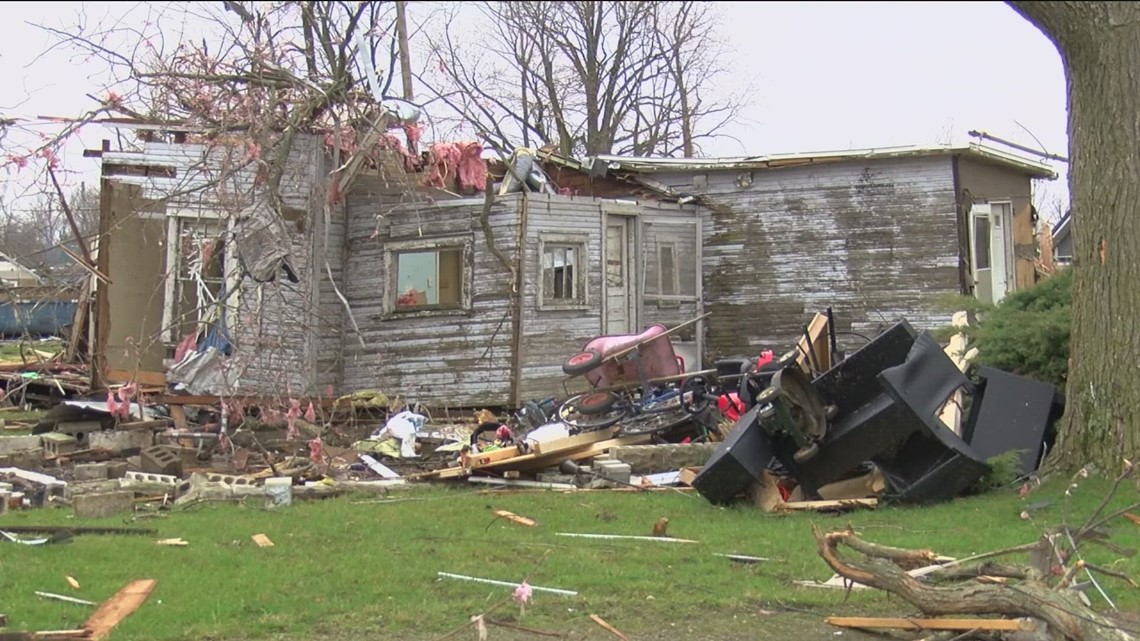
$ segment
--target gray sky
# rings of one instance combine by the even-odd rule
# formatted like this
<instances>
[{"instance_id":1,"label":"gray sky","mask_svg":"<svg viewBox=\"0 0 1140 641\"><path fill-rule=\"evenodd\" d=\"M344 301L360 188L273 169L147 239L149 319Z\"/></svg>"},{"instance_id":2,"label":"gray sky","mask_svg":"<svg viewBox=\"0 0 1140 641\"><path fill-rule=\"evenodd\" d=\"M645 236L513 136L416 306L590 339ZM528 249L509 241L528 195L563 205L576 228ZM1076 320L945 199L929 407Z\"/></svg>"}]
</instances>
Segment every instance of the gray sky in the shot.
<instances>
[{"instance_id":1,"label":"gray sky","mask_svg":"<svg viewBox=\"0 0 1140 641\"><path fill-rule=\"evenodd\" d=\"M1040 32L1001 2L841 3L719 2L732 73L724 88L753 84L755 100L729 132L737 138L705 146L710 155L744 155L970 141L966 133L974 128L1036 148L1035 135L1049 152L1067 154L1064 77L1059 54ZM52 40L28 21L57 26L73 24L84 5L89 20L121 17L128 24L145 23L153 5L130 2L77 2L35 3L8 3L0 29L0 63L6 81L0 84L0 114L7 116L78 116L92 104L85 94L103 95L106 78L99 64L57 50L41 56ZM62 161L70 183L97 178L97 160L81 158L83 147L96 148L107 133L100 128L82 131ZM1046 217L1052 216L1052 200L1066 197L1064 164L1053 163L1063 178L1040 189L1039 206ZM0 191L10 202L23 181L9 175ZM37 130L52 133L59 125L37 125Z\"/></svg>"}]
</instances>

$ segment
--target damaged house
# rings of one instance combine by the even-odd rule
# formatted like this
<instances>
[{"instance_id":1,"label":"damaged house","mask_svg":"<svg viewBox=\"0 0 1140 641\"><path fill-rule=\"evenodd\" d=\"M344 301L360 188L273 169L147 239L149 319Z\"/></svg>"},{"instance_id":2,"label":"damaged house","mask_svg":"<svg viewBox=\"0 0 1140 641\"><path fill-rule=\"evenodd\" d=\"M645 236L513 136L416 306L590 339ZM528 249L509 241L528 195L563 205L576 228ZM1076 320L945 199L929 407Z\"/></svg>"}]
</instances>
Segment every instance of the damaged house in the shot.
<instances>
[{"instance_id":1,"label":"damaged house","mask_svg":"<svg viewBox=\"0 0 1140 641\"><path fill-rule=\"evenodd\" d=\"M102 211L99 268L108 281L96 283L93 354L103 360L93 369L114 380L156 379L165 371L193 394L332 395L372 389L431 406L510 405L567 392L561 363L599 333L632 333L649 323L679 324L702 314L701 249L703 210L670 202L558 195L551 185L523 189L501 172L487 196L486 164L471 147L438 149L431 162L417 165L411 155L390 149L331 190L333 162L324 135L296 136L280 186L282 216L258 221L250 208L257 178L240 164L244 149L189 141L190 131L121 122L119 127L148 133L140 151L102 151ZM699 368L702 334L697 323L678 345L689 369Z\"/></svg>"},{"instance_id":2,"label":"damaged house","mask_svg":"<svg viewBox=\"0 0 1140 641\"><path fill-rule=\"evenodd\" d=\"M551 180L578 195L618 195L649 189L662 198L698 204L706 213L701 262L704 302L710 313L706 338L710 358L730 357L793 344L810 315L827 307L834 308L841 342L858 345L901 316L921 329L949 325L949 317L932 304L940 295L967 294L989 303L1036 282L1035 211L1031 204L1033 179L1054 179L1057 175L1047 164L977 144L965 146L906 147L724 159L681 159L602 156L578 160L546 155L542 161Z\"/></svg>"},{"instance_id":3,"label":"damaged house","mask_svg":"<svg viewBox=\"0 0 1140 641\"><path fill-rule=\"evenodd\" d=\"M597 335L635 333L653 323L676 325L712 313L672 337L689 372L718 359L783 348L799 339L805 321L822 308L834 308L841 342L857 346L901 316L920 329L948 324L949 316L933 306L938 295L967 293L991 303L1035 281L1032 179L1056 177L1049 166L984 146L905 148L708 160L604 157L579 160L521 150L509 163L484 163L476 145L441 147L423 161L401 149L389 149L334 186L328 137L312 133L295 139L280 186L282 215L250 226L255 175L237 167L246 150L217 143L188 142L189 130L125 122L117 126L149 134L140 152L102 151L101 245L92 342L98 372L114 380L137 379L140 371L158 379L169 367L191 393L304 396L375 390L432 406L516 405L577 389L561 372L561 363ZM507 173L542 167L525 182ZM268 273L250 267L269 256ZM203 368L202 353L218 363Z\"/></svg>"}]
</instances>

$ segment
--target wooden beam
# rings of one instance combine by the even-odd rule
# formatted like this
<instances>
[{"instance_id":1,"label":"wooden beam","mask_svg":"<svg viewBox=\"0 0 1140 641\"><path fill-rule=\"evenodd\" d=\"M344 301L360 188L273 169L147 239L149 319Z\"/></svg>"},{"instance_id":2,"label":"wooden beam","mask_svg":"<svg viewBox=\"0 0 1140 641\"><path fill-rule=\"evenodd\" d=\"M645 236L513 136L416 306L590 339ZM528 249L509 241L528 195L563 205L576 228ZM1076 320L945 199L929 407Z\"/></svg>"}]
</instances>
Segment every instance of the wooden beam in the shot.
<instances>
[{"instance_id":1,"label":"wooden beam","mask_svg":"<svg viewBox=\"0 0 1140 641\"><path fill-rule=\"evenodd\" d=\"M165 387L167 383L165 373L140 370L110 369L105 373L104 380L109 383L125 383L133 381L145 386L160 387Z\"/></svg>"},{"instance_id":2,"label":"wooden beam","mask_svg":"<svg viewBox=\"0 0 1140 641\"><path fill-rule=\"evenodd\" d=\"M1033 631L1035 627L1032 622L1020 620L1000 619L977 619L973 618L939 619L924 618L920 619L880 617L826 617L825 622L835 626L854 628L884 629L935 630L967 631L974 630L999 631Z\"/></svg>"},{"instance_id":3,"label":"wooden beam","mask_svg":"<svg viewBox=\"0 0 1140 641\"><path fill-rule=\"evenodd\" d=\"M90 632L92 641L100 641L108 636L117 625L140 607L147 599L156 585L156 581L151 579L132 581L100 606L84 624L84 628Z\"/></svg>"}]
</instances>

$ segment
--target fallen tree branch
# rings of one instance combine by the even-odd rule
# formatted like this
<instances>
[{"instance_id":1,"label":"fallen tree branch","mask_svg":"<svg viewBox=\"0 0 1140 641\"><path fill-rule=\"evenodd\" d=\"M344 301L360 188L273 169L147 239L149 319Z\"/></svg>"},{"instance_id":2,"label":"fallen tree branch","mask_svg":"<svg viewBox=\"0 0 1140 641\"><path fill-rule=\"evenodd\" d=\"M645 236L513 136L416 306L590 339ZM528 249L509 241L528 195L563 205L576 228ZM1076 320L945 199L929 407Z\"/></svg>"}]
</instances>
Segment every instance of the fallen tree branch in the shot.
<instances>
[{"instance_id":1,"label":"fallen tree branch","mask_svg":"<svg viewBox=\"0 0 1140 641\"><path fill-rule=\"evenodd\" d=\"M1028 580L1012 585L974 582L958 586L946 587L928 585L909 575L896 564L873 554L883 548L860 540L849 530L824 534L813 526L819 554L834 572L847 579L895 594L928 615L999 615L1017 617L1033 617L1043 620L1053 633L1070 641L1136 641L1137 636L1079 602L1070 591L1057 592L1042 581ZM842 544L864 552L866 558L860 560L846 559L840 556L837 548Z\"/></svg>"}]
</instances>

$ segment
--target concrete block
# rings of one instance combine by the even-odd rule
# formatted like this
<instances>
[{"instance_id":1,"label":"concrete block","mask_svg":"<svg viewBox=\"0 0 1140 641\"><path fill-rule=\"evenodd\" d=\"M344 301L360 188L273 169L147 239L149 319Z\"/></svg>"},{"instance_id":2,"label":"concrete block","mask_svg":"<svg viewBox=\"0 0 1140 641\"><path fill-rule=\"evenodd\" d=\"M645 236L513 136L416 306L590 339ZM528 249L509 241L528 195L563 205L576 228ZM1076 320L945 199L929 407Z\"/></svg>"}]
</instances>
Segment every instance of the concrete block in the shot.
<instances>
[{"instance_id":1,"label":"concrete block","mask_svg":"<svg viewBox=\"0 0 1140 641\"><path fill-rule=\"evenodd\" d=\"M646 445L615 447L610 450L610 457L630 465L633 474L642 475L674 471L687 467L702 467L712 455L718 443L702 443L700 444L678 444Z\"/></svg>"},{"instance_id":2,"label":"concrete block","mask_svg":"<svg viewBox=\"0 0 1140 641\"><path fill-rule=\"evenodd\" d=\"M36 469L41 467L44 462L44 452L42 448L7 454L0 454L0 468L10 467L14 468L31 469Z\"/></svg>"},{"instance_id":3,"label":"concrete block","mask_svg":"<svg viewBox=\"0 0 1140 641\"><path fill-rule=\"evenodd\" d=\"M218 473L209 473L205 474L205 481L215 483L221 483L232 486L252 486L256 485L256 481L252 477L246 476L227 475Z\"/></svg>"},{"instance_id":4,"label":"concrete block","mask_svg":"<svg viewBox=\"0 0 1140 641\"><path fill-rule=\"evenodd\" d=\"M73 501L73 507L77 518L88 519L103 518L125 512L133 511L133 505L134 493L125 491L98 493L80 495L75 497Z\"/></svg>"},{"instance_id":5,"label":"concrete block","mask_svg":"<svg viewBox=\"0 0 1140 641\"><path fill-rule=\"evenodd\" d=\"M74 481L87 481L104 480L108 478L108 465L104 463L90 463L86 464L77 464L73 471Z\"/></svg>"},{"instance_id":6,"label":"concrete block","mask_svg":"<svg viewBox=\"0 0 1140 641\"><path fill-rule=\"evenodd\" d=\"M536 481L543 483L571 484L575 484L577 480L576 476L563 474L556 472L542 472L536 475Z\"/></svg>"},{"instance_id":7,"label":"concrete block","mask_svg":"<svg viewBox=\"0 0 1140 641\"><path fill-rule=\"evenodd\" d=\"M166 446L151 446L141 451L141 465L143 473L168 475L181 478L183 471L183 459L173 448Z\"/></svg>"},{"instance_id":8,"label":"concrete block","mask_svg":"<svg viewBox=\"0 0 1140 641\"><path fill-rule=\"evenodd\" d=\"M266 497L265 504L267 508L273 508L291 505L293 496L292 490L293 482L291 477L274 477L265 480L264 490Z\"/></svg>"},{"instance_id":9,"label":"concrete block","mask_svg":"<svg viewBox=\"0 0 1140 641\"><path fill-rule=\"evenodd\" d=\"M178 486L180 482L179 478L175 476L141 472L127 471L123 479L126 484L132 483L151 484L159 484L173 486Z\"/></svg>"},{"instance_id":10,"label":"concrete block","mask_svg":"<svg viewBox=\"0 0 1140 641\"><path fill-rule=\"evenodd\" d=\"M111 462L108 462L104 464L107 468L107 478L116 479L124 478L128 470L128 463L123 461L115 461Z\"/></svg>"},{"instance_id":11,"label":"concrete block","mask_svg":"<svg viewBox=\"0 0 1140 641\"><path fill-rule=\"evenodd\" d=\"M89 494L116 492L123 489L120 480L116 479L114 480L101 480L69 484L63 493L65 498L72 499L77 496Z\"/></svg>"},{"instance_id":12,"label":"concrete block","mask_svg":"<svg viewBox=\"0 0 1140 641\"><path fill-rule=\"evenodd\" d=\"M42 449L41 436L37 435L27 435L23 436L0 436L0 454L10 454L20 452Z\"/></svg>"},{"instance_id":13,"label":"concrete block","mask_svg":"<svg viewBox=\"0 0 1140 641\"><path fill-rule=\"evenodd\" d=\"M117 454L134 454L143 449L153 445L154 436L150 430L123 430L119 431L111 431L91 432L88 436L88 447L107 449Z\"/></svg>"},{"instance_id":14,"label":"concrete block","mask_svg":"<svg viewBox=\"0 0 1140 641\"><path fill-rule=\"evenodd\" d=\"M41 435L43 449L48 456L57 457L72 453L79 449L78 441L76 437L66 434L51 432Z\"/></svg>"}]
</instances>

